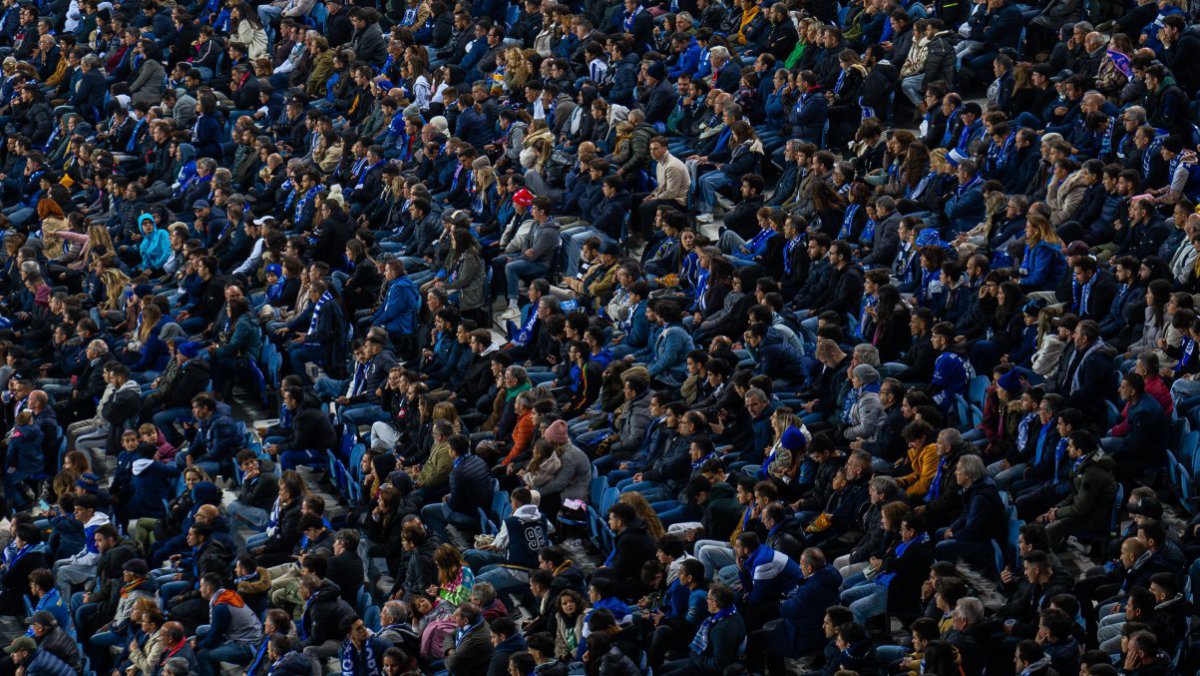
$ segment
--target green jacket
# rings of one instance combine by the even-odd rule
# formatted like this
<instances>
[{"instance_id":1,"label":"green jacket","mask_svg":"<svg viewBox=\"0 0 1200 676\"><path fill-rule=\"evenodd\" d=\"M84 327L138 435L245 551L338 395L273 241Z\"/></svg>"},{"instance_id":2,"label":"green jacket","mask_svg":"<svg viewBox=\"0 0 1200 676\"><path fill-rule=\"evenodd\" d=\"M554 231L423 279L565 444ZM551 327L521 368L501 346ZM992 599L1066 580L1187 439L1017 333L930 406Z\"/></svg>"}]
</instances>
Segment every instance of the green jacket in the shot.
<instances>
[{"instance_id":1,"label":"green jacket","mask_svg":"<svg viewBox=\"0 0 1200 676\"><path fill-rule=\"evenodd\" d=\"M1113 472L1116 463L1112 458L1097 451L1072 468L1071 473L1072 490L1056 508L1056 519L1080 518L1082 529L1095 532L1106 532L1109 528L1112 507L1116 492L1116 482Z\"/></svg>"}]
</instances>

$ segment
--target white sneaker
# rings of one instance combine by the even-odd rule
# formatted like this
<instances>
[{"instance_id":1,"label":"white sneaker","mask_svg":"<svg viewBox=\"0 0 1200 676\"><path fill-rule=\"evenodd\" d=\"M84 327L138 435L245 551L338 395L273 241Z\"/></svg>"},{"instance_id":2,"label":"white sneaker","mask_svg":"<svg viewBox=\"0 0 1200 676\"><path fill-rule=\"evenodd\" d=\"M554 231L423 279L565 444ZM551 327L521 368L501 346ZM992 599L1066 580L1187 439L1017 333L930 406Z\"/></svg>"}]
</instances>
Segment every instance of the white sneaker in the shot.
<instances>
[{"instance_id":1,"label":"white sneaker","mask_svg":"<svg viewBox=\"0 0 1200 676\"><path fill-rule=\"evenodd\" d=\"M711 224L714 220L714 216L710 213L703 213L696 217L697 222L703 224Z\"/></svg>"},{"instance_id":2,"label":"white sneaker","mask_svg":"<svg viewBox=\"0 0 1200 676\"><path fill-rule=\"evenodd\" d=\"M520 317L520 312L518 308L509 305L499 316L500 320L514 320Z\"/></svg>"}]
</instances>

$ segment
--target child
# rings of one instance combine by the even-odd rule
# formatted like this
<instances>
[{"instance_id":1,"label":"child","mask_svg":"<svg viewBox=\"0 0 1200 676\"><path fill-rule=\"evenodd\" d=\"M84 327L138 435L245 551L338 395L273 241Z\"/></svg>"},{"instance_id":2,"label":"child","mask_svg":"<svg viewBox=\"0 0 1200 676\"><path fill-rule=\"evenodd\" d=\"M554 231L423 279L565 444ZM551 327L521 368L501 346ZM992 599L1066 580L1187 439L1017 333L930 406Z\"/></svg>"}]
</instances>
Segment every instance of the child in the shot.
<instances>
[{"instance_id":1,"label":"child","mask_svg":"<svg viewBox=\"0 0 1200 676\"><path fill-rule=\"evenodd\" d=\"M42 460L43 432L33 421L33 413L29 410L23 410L17 416L16 422L8 441L8 461L3 482L9 506L19 510L29 506L33 494L25 482L43 471Z\"/></svg>"},{"instance_id":2,"label":"child","mask_svg":"<svg viewBox=\"0 0 1200 676\"><path fill-rule=\"evenodd\" d=\"M139 426L137 433L140 442L152 445L156 448L157 452L156 459L165 462L173 459L178 450L168 442L165 437L157 427L150 423L145 423Z\"/></svg>"},{"instance_id":3,"label":"child","mask_svg":"<svg viewBox=\"0 0 1200 676\"><path fill-rule=\"evenodd\" d=\"M132 430L125 430L121 438L121 449L117 458L117 465L110 488L111 494L118 504L123 504L130 498L133 461L138 458L139 432Z\"/></svg>"}]
</instances>

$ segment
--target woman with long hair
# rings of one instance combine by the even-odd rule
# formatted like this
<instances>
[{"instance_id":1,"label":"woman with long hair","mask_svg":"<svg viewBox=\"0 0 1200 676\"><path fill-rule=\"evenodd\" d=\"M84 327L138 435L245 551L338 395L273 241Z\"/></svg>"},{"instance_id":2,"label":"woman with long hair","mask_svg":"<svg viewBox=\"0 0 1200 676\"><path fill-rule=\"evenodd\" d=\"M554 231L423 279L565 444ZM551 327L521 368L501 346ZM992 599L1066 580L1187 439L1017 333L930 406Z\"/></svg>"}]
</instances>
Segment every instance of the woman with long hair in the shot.
<instances>
[{"instance_id":1,"label":"woman with long hair","mask_svg":"<svg viewBox=\"0 0 1200 676\"><path fill-rule=\"evenodd\" d=\"M1000 284L996 294L996 302L989 312L985 309L990 337L973 344L970 349L970 357L978 372L987 373L1000 362L1002 357L1011 353L1019 346L1024 335L1024 314L1022 310L1025 303L1025 296L1018 284L1013 281L1007 281Z\"/></svg>"},{"instance_id":2,"label":"woman with long hair","mask_svg":"<svg viewBox=\"0 0 1200 676\"><path fill-rule=\"evenodd\" d=\"M830 183L823 181L818 181L813 184L812 197L814 214L809 226L810 232L819 231L834 239L838 233L841 227L846 208L845 200Z\"/></svg>"},{"instance_id":3,"label":"woman with long hair","mask_svg":"<svg viewBox=\"0 0 1200 676\"><path fill-rule=\"evenodd\" d=\"M490 324L490 312L485 308L484 293L486 274L481 252L482 248L469 229L460 227L451 231L451 241L452 251L446 256L449 260L448 273L445 279L444 287L456 301L460 311L464 317L474 318L479 326L484 327Z\"/></svg>"},{"instance_id":4,"label":"woman with long hair","mask_svg":"<svg viewBox=\"0 0 1200 676\"><path fill-rule=\"evenodd\" d=\"M891 284L885 284L876 289L877 300L874 309L874 331L867 339L878 348L881 363L897 361L902 353L907 350L911 341L911 332L909 327L910 313L908 305L904 303L898 288Z\"/></svg>"},{"instance_id":5,"label":"woman with long hair","mask_svg":"<svg viewBox=\"0 0 1200 676\"><path fill-rule=\"evenodd\" d=\"M426 590L429 595L436 596L443 601L457 606L469 600L471 592L475 583L475 576L458 549L451 544L443 544L438 547L433 556L433 560L437 570L438 584L432 585Z\"/></svg>"},{"instance_id":6,"label":"woman with long hair","mask_svg":"<svg viewBox=\"0 0 1200 676\"><path fill-rule=\"evenodd\" d=\"M644 496L635 492L623 492L618 499L618 502L624 503L633 507L638 516L645 523L648 533L656 540L664 536L666 531L657 513Z\"/></svg>"},{"instance_id":7,"label":"woman with long hair","mask_svg":"<svg viewBox=\"0 0 1200 676\"><path fill-rule=\"evenodd\" d=\"M1066 261L1063 254L1063 243L1049 219L1038 213L1029 213L1025 233L1025 247L1019 270L1021 288L1028 292L1050 290L1056 286L1066 270Z\"/></svg>"},{"instance_id":8,"label":"woman with long hair","mask_svg":"<svg viewBox=\"0 0 1200 676\"><path fill-rule=\"evenodd\" d=\"M366 245L360 240L356 238L347 241L345 248L345 260L349 272L336 271L332 274L336 280L340 277L343 283L342 296L348 315L352 315L359 310L371 308L375 306L383 279L376 262L370 255Z\"/></svg>"}]
</instances>

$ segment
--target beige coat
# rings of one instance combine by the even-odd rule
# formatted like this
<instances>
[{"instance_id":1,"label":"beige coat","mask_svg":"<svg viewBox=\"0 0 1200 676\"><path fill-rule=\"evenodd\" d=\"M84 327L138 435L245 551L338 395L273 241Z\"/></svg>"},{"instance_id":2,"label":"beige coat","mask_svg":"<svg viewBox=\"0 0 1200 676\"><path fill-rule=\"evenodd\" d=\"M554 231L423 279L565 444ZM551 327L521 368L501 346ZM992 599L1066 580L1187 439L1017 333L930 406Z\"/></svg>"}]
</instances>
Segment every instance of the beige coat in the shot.
<instances>
[{"instance_id":1,"label":"beige coat","mask_svg":"<svg viewBox=\"0 0 1200 676\"><path fill-rule=\"evenodd\" d=\"M687 197L690 189L691 181L690 173L683 161L669 153L663 162L657 163L656 170L657 187L645 198L649 200L675 201L682 206L686 205Z\"/></svg>"}]
</instances>

